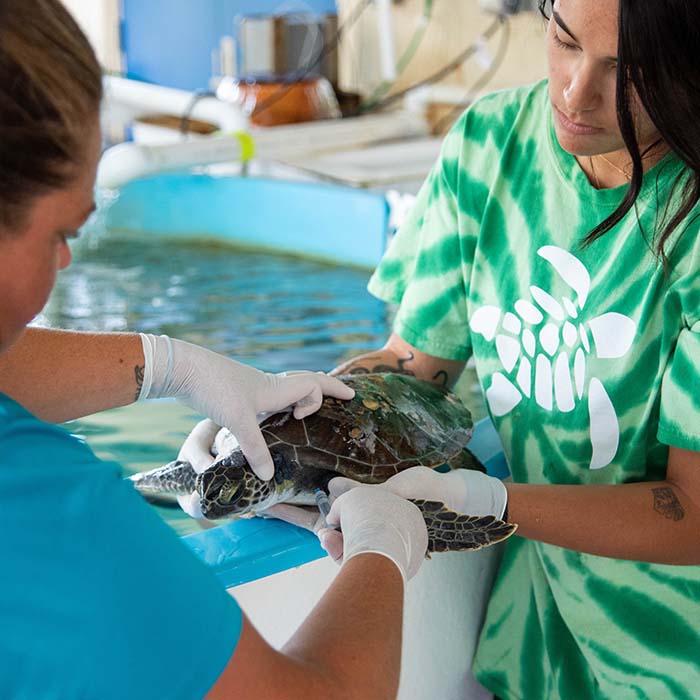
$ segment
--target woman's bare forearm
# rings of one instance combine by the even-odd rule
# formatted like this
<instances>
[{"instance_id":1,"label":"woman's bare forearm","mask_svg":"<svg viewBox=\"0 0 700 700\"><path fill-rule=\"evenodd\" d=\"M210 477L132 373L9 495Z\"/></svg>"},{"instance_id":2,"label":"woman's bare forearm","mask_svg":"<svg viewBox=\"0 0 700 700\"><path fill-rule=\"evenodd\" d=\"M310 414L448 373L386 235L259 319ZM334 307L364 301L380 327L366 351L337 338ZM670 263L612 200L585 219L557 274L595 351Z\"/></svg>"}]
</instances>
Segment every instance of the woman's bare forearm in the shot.
<instances>
[{"instance_id":1,"label":"woman's bare forearm","mask_svg":"<svg viewBox=\"0 0 700 700\"><path fill-rule=\"evenodd\" d=\"M236 650L222 675L207 696L208 700L225 700L242 697L264 700L323 698L341 698L345 700L393 700L398 690L402 639L403 584L399 570L389 559L377 554L364 554L348 561L323 597L280 653L272 649L246 619Z\"/></svg>"},{"instance_id":2,"label":"woman's bare forearm","mask_svg":"<svg viewBox=\"0 0 700 700\"><path fill-rule=\"evenodd\" d=\"M531 539L590 554L608 557L665 564L700 565L700 507L683 487L669 481L612 485L574 485L508 484L508 520L518 524L518 534Z\"/></svg>"},{"instance_id":3,"label":"woman's bare forearm","mask_svg":"<svg viewBox=\"0 0 700 700\"><path fill-rule=\"evenodd\" d=\"M465 362L439 358L422 352L412 346L397 335L392 334L385 346L375 351L369 352L351 359L337 367L331 373L335 375L364 373L369 372L399 372L407 374L448 387L454 386L464 367Z\"/></svg>"},{"instance_id":4,"label":"woman's bare forearm","mask_svg":"<svg viewBox=\"0 0 700 700\"><path fill-rule=\"evenodd\" d=\"M351 697L395 697L398 687L402 641L403 585L397 567L380 555L369 555L370 561L352 560L347 563L344 575L336 580L331 591L325 596L283 649L284 653L299 661L327 668Z\"/></svg>"},{"instance_id":5,"label":"woman's bare forearm","mask_svg":"<svg viewBox=\"0 0 700 700\"><path fill-rule=\"evenodd\" d=\"M59 422L80 417L106 409L129 404L137 398L142 382L144 361L141 341L138 334L100 334L32 328L28 328L20 339L5 353L0 356L0 391L10 396L42 419L53 422Z\"/></svg>"}]
</instances>

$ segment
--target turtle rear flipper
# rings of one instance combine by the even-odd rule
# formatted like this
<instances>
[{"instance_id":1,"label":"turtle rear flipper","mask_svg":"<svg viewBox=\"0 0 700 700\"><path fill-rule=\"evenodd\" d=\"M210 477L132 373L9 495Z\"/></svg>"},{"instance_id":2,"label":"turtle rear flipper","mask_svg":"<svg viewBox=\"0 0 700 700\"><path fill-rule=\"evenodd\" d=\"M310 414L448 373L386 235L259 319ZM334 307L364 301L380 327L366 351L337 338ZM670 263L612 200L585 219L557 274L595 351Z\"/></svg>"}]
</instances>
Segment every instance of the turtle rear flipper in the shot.
<instances>
[{"instance_id":1,"label":"turtle rear flipper","mask_svg":"<svg viewBox=\"0 0 700 700\"><path fill-rule=\"evenodd\" d=\"M448 508L441 502L421 500L412 500L422 512L427 526L429 539L428 552L462 551L477 550L504 540L516 531L517 525L505 522L493 516L472 516L459 513Z\"/></svg>"}]
</instances>

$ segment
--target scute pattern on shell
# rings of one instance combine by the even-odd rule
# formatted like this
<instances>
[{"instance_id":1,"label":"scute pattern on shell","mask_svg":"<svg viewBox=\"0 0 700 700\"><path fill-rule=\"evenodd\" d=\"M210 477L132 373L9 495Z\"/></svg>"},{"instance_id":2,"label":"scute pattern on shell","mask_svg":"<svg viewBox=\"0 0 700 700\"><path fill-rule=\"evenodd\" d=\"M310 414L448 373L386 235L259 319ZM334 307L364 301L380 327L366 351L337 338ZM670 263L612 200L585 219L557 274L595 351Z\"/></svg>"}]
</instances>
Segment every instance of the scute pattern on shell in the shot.
<instances>
[{"instance_id":1,"label":"scute pattern on shell","mask_svg":"<svg viewBox=\"0 0 700 700\"><path fill-rule=\"evenodd\" d=\"M260 426L270 448L285 445L293 448L298 464L309 464L369 483L380 483L402 470L416 465L437 466L444 463L462 450L471 437L473 423L469 411L448 391L438 386L401 374L366 374L340 377L356 390L356 397L347 402L326 397L319 412L301 421L293 419L290 414L271 416Z\"/></svg>"}]
</instances>

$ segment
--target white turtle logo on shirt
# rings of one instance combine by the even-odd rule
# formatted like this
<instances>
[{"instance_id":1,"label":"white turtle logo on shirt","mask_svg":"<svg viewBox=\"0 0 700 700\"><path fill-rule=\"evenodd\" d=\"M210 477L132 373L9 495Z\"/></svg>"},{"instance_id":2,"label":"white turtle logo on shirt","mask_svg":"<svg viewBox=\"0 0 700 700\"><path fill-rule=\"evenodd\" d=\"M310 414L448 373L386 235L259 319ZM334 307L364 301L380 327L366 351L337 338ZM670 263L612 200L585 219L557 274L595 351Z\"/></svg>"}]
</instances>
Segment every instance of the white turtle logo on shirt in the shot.
<instances>
[{"instance_id":1,"label":"white turtle logo on shirt","mask_svg":"<svg viewBox=\"0 0 700 700\"><path fill-rule=\"evenodd\" d=\"M504 312L496 306L486 305L479 308L470 318L470 329L490 342L495 339L496 351L505 371L492 374L490 387L486 391L486 399L493 415L499 417L509 413L525 398L534 400L542 409L564 413L571 412L587 392L592 450L590 469L601 469L613 461L619 445L619 423L613 404L601 381L595 377L591 377L586 390L586 356L592 353L598 358L612 359L624 356L630 350L636 330L636 323L628 317L611 311L584 322L581 317L590 289L590 275L581 261L564 249L554 246L543 246L536 253L549 263L573 292L573 298L563 297L560 302L540 287L530 286L532 301L520 299L514 303L514 312ZM592 352L589 332L595 347Z\"/></svg>"}]
</instances>

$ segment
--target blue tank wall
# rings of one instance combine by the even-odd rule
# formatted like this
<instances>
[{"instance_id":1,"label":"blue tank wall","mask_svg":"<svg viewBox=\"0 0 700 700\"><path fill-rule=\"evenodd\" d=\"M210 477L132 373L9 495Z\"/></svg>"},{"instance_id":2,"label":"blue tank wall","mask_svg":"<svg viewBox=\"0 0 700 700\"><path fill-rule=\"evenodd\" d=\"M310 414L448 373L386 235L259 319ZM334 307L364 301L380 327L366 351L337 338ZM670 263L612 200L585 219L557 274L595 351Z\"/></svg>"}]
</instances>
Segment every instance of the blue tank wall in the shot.
<instances>
[{"instance_id":1,"label":"blue tank wall","mask_svg":"<svg viewBox=\"0 0 700 700\"><path fill-rule=\"evenodd\" d=\"M127 77L157 84L189 90L207 88L211 72L211 53L223 35L234 35L236 15L288 13L308 11L320 14L336 12L335 0L197 0L122 0L122 48L125 58Z\"/></svg>"},{"instance_id":2,"label":"blue tank wall","mask_svg":"<svg viewBox=\"0 0 700 700\"><path fill-rule=\"evenodd\" d=\"M384 196L375 192L323 183L298 182L249 177L229 177L185 172L162 174L130 182L121 189L119 196L106 211L104 221L108 228L138 232L142 235L222 240L263 250L305 256L345 265L352 265L374 269L387 247L388 206Z\"/></svg>"}]
</instances>

